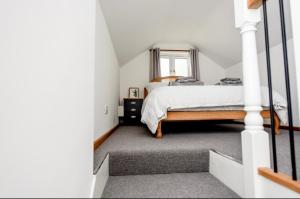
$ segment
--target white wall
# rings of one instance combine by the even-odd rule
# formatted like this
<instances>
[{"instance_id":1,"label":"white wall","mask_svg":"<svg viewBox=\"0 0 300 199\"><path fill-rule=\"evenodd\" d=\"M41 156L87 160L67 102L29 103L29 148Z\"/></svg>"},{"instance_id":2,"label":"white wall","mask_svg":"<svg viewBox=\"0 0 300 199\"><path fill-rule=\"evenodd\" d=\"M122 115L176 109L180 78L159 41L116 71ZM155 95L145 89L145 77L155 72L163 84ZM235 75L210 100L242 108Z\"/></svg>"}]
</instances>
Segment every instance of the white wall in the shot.
<instances>
[{"instance_id":1,"label":"white wall","mask_svg":"<svg viewBox=\"0 0 300 199\"><path fill-rule=\"evenodd\" d=\"M118 118L117 114L118 108L120 90L119 88L120 70L118 62L112 42L107 25L104 18L100 3L100 0L96 0L96 54L95 83L95 129L94 140L100 137L118 124ZM105 112L107 107L108 109L107 115Z\"/></svg>"},{"instance_id":2,"label":"white wall","mask_svg":"<svg viewBox=\"0 0 300 199\"><path fill-rule=\"evenodd\" d=\"M140 91L140 97L144 97L144 88L147 83L149 83L149 53L150 52L146 51L139 55L128 63L121 67L120 72L120 94L121 100L124 98L128 97L128 88L131 87L139 87Z\"/></svg>"},{"instance_id":3,"label":"white wall","mask_svg":"<svg viewBox=\"0 0 300 199\"><path fill-rule=\"evenodd\" d=\"M300 2L296 0L291 0L290 2L291 16L292 30L294 42L294 49L295 67L296 71L295 72L297 80L297 90L299 90L300 88L300 25L299 20L300 14L298 10L299 10L300 6ZM300 92L298 92L298 104L300 104ZM300 119L300 116L298 112L299 117Z\"/></svg>"},{"instance_id":4,"label":"white wall","mask_svg":"<svg viewBox=\"0 0 300 199\"><path fill-rule=\"evenodd\" d=\"M121 102L124 97L128 97L128 87L139 87L140 91L140 97L143 97L144 88L149 81L149 71L150 61L149 54L148 50L147 50L136 57L125 65L121 67L120 72L120 97ZM221 79L225 77L225 70L220 66L200 52L199 57L200 76L201 80L207 84L215 84ZM193 46L181 44L172 45L168 44L159 44L154 47L159 47L163 49L189 49Z\"/></svg>"},{"instance_id":5,"label":"white wall","mask_svg":"<svg viewBox=\"0 0 300 199\"><path fill-rule=\"evenodd\" d=\"M230 67L225 70L226 77L236 78L240 78L243 79L243 69L241 61L240 63L238 63Z\"/></svg>"},{"instance_id":6,"label":"white wall","mask_svg":"<svg viewBox=\"0 0 300 199\"><path fill-rule=\"evenodd\" d=\"M221 80L219 79L225 78L225 69L221 66L217 64L212 60L205 55L200 52L199 55L199 59L200 75L200 79L206 84L215 84L219 82Z\"/></svg>"},{"instance_id":7,"label":"white wall","mask_svg":"<svg viewBox=\"0 0 300 199\"><path fill-rule=\"evenodd\" d=\"M77 0L0 0L0 7L0 91L0 184L0 197L89 197L93 171L93 150L92 146L94 125L93 119L94 101L94 67L95 1Z\"/></svg>"},{"instance_id":8,"label":"white wall","mask_svg":"<svg viewBox=\"0 0 300 199\"><path fill-rule=\"evenodd\" d=\"M285 87L284 68L283 59L282 44L275 46L270 49L271 55L272 72L273 88L283 96L286 97ZM290 73L291 87L292 95L293 113L294 121L294 125L300 126L298 106L298 102L297 93L298 93L296 84L295 65L294 53L293 44L293 39L288 40L288 45ZM264 86L268 86L267 75L266 60L266 56L265 52L263 52L258 54L259 63L260 71L261 84ZM226 77L238 77L242 78L242 63L239 63L231 67L226 70Z\"/></svg>"}]
</instances>

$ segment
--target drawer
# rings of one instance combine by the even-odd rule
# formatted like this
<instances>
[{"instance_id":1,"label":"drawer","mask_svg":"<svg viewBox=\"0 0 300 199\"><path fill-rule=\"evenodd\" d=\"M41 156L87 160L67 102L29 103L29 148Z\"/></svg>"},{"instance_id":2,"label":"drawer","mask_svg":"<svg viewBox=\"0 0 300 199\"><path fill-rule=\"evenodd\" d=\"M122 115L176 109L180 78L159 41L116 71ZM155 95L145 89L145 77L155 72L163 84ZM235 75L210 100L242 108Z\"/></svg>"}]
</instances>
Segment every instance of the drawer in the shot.
<instances>
[{"instance_id":1,"label":"drawer","mask_svg":"<svg viewBox=\"0 0 300 199\"><path fill-rule=\"evenodd\" d=\"M139 120L140 118L140 116L136 115L128 115L130 116L126 117L127 119L134 120Z\"/></svg>"},{"instance_id":2,"label":"drawer","mask_svg":"<svg viewBox=\"0 0 300 199\"><path fill-rule=\"evenodd\" d=\"M134 100L128 100L127 103L127 105L131 106L135 106L139 104L139 102Z\"/></svg>"},{"instance_id":3,"label":"drawer","mask_svg":"<svg viewBox=\"0 0 300 199\"><path fill-rule=\"evenodd\" d=\"M142 118L138 115L127 115L129 116L125 116L124 119L125 123L130 124L139 124L141 119Z\"/></svg>"},{"instance_id":4,"label":"drawer","mask_svg":"<svg viewBox=\"0 0 300 199\"><path fill-rule=\"evenodd\" d=\"M125 118L133 118L131 119L137 118L141 118L141 113L135 112L125 112L124 115Z\"/></svg>"},{"instance_id":5,"label":"drawer","mask_svg":"<svg viewBox=\"0 0 300 199\"><path fill-rule=\"evenodd\" d=\"M124 102L124 107L135 108L141 108L142 106L143 101L138 99L137 100L131 99L125 99Z\"/></svg>"},{"instance_id":6,"label":"drawer","mask_svg":"<svg viewBox=\"0 0 300 199\"><path fill-rule=\"evenodd\" d=\"M124 110L124 114L141 114L140 111L141 113L141 109L138 107L126 107Z\"/></svg>"}]
</instances>

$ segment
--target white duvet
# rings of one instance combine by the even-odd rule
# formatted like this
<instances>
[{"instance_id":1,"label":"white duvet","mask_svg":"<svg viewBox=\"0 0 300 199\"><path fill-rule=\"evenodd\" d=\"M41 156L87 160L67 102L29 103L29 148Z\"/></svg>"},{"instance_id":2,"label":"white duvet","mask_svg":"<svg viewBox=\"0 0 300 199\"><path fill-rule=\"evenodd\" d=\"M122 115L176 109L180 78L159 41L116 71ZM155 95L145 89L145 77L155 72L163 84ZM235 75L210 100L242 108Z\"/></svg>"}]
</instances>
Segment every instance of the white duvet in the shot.
<instances>
[{"instance_id":1,"label":"white duvet","mask_svg":"<svg viewBox=\"0 0 300 199\"><path fill-rule=\"evenodd\" d=\"M167 86L154 89L147 97L144 102L142 110L142 117L141 121L146 124L152 133L155 134L158 126L159 121L165 117L167 113L168 109L194 108L205 107L237 106L244 106L244 101L243 86ZM274 103L275 109L282 122L285 123L287 122L286 110L286 103L285 99L276 92L274 92ZM262 86L261 90L262 98L262 106L268 107L269 105L268 88Z\"/></svg>"}]
</instances>

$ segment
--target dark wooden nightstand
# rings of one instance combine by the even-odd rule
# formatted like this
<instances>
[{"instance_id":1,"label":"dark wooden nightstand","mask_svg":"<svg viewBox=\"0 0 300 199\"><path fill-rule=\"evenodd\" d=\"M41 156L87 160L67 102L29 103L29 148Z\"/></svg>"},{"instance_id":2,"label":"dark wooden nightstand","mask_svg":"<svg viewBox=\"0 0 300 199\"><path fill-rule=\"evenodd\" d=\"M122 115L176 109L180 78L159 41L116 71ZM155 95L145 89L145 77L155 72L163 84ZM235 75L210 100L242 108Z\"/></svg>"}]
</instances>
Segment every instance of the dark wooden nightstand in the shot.
<instances>
[{"instance_id":1,"label":"dark wooden nightstand","mask_svg":"<svg viewBox=\"0 0 300 199\"><path fill-rule=\"evenodd\" d=\"M141 124L141 111L143 103L143 99L133 99L125 98L124 101L124 121L125 125L137 125Z\"/></svg>"}]
</instances>

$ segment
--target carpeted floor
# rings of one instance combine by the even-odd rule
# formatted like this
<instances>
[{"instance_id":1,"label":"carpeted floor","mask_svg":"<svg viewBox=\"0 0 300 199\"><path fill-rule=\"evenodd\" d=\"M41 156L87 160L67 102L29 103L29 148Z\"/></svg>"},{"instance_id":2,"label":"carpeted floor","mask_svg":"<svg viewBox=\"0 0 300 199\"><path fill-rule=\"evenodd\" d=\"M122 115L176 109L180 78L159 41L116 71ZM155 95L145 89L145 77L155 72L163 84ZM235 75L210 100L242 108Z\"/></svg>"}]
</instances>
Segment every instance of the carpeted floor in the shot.
<instances>
[{"instance_id":1,"label":"carpeted floor","mask_svg":"<svg viewBox=\"0 0 300 199\"><path fill-rule=\"evenodd\" d=\"M109 157L109 170L110 176L140 175L162 174L183 173L190 173L209 172L209 152L208 148L203 150L188 150L148 151L149 152L142 151L122 152L124 151L116 152L110 152Z\"/></svg>"},{"instance_id":2,"label":"carpeted floor","mask_svg":"<svg viewBox=\"0 0 300 199\"><path fill-rule=\"evenodd\" d=\"M155 139L145 127L133 126L121 126L100 148L95 151L94 158L94 172L96 173L108 152L137 152L142 151L146 152L183 150L183 151L190 150L213 149L230 156L242 162L241 138L240 133L244 127L243 125L235 124L227 124L204 122L193 124L185 123L173 125L168 123L165 127L163 139ZM289 137L287 131L282 131L281 135L277 137L278 157L279 167L279 171L289 174L291 173L289 142ZM296 148L296 152L299 169L300 167L300 132L295 132ZM300 169L297 170L300 176Z\"/></svg>"},{"instance_id":3,"label":"carpeted floor","mask_svg":"<svg viewBox=\"0 0 300 199\"><path fill-rule=\"evenodd\" d=\"M178 174L156 175L111 176L110 176L102 196L104 198L239 198L239 196L229 189L225 185L208 173L192 173L188 174L184 173Z\"/></svg>"}]
</instances>

